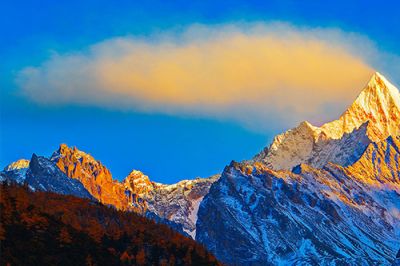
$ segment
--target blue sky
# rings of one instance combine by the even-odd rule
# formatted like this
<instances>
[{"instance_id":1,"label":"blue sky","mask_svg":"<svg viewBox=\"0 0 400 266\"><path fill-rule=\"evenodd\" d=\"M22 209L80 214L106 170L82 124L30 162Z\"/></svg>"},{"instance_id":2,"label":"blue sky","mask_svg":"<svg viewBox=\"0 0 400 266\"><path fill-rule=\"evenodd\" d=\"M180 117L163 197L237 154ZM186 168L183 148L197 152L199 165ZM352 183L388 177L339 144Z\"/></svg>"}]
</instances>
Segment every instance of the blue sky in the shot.
<instances>
[{"instance_id":1,"label":"blue sky","mask_svg":"<svg viewBox=\"0 0 400 266\"><path fill-rule=\"evenodd\" d=\"M37 1L6 1L1 4L0 13L0 40L1 142L0 167L20 158L29 158L32 152L46 156L56 149L60 143L66 143L88 152L101 161L111 170L115 178L121 179L133 169L140 169L156 181L170 183L183 179L209 175L220 172L231 160L243 160L251 157L265 146L275 134L287 129L288 124L262 119L256 123L268 125L256 130L231 117L210 114L193 115L177 112L145 111L141 109L119 109L112 105L90 104L71 102L59 104L44 104L24 95L15 80L21 70L29 66L39 67L55 54L63 55L87 49L88 46L118 37L144 38L170 31L179 31L195 24L201 24L211 28L217 25L235 23L267 23L279 21L298 27L319 28L334 28L346 33L355 33L363 36L374 44L379 53L375 62L386 58L381 54L391 54L391 58L400 56L400 21L398 17L399 5L396 1L332 1L328 3L324 1L233 1L229 2L203 1L147 1L143 3L136 1L41 1L39 6ZM389 69L400 69L398 65L390 65L380 62L387 75L398 86L398 73ZM269 109L262 118L275 115Z\"/></svg>"}]
</instances>

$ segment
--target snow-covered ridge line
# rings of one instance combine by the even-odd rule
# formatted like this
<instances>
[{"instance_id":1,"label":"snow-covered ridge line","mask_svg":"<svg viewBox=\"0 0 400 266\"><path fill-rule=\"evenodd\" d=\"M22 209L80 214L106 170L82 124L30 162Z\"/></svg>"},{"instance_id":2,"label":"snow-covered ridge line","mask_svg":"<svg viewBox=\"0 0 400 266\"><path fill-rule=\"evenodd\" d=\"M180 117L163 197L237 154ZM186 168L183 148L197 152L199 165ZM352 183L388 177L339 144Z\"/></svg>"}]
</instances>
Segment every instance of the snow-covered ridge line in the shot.
<instances>
[{"instance_id":1,"label":"snow-covered ridge line","mask_svg":"<svg viewBox=\"0 0 400 266\"><path fill-rule=\"evenodd\" d=\"M255 156L252 161L261 161L267 164L271 168L276 170L281 169L289 170L301 163L309 163L316 167L322 167L333 158L337 159L336 163L340 163L355 157L351 150L346 153L342 153L342 149L337 149L339 143L344 149L346 145L344 138L349 142L352 137L348 135L356 134L358 139L366 146L369 142L378 142L385 139L389 136L395 136L400 135L400 94L399 90L380 74L376 72L356 99L341 116L339 119L325 124L320 127L313 126L308 122L303 122L297 127L287 131L275 137L271 145ZM310 162L310 158L319 158L319 161ZM360 135L359 131L363 131L365 125L365 136ZM327 152L331 156L326 156ZM327 160L322 160L321 156Z\"/></svg>"},{"instance_id":2,"label":"snow-covered ridge line","mask_svg":"<svg viewBox=\"0 0 400 266\"><path fill-rule=\"evenodd\" d=\"M15 161L8 165L4 168L4 171L9 171L22 169L30 167L29 166L30 161L26 159L22 159Z\"/></svg>"}]
</instances>

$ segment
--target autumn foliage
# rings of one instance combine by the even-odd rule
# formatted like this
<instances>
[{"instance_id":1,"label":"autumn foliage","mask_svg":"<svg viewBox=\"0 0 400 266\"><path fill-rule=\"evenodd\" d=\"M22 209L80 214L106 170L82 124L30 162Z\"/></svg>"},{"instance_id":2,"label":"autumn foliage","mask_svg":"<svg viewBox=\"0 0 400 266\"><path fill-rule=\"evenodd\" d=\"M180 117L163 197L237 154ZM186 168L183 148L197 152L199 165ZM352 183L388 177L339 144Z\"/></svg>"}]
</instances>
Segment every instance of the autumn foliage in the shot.
<instances>
[{"instance_id":1,"label":"autumn foliage","mask_svg":"<svg viewBox=\"0 0 400 266\"><path fill-rule=\"evenodd\" d=\"M47 192L32 192L28 188L15 185L1 184L0 210L1 218L0 228L1 254L0 265L220 265L212 255L202 246L191 239L181 235L168 227L133 213L125 212L84 199Z\"/></svg>"}]
</instances>

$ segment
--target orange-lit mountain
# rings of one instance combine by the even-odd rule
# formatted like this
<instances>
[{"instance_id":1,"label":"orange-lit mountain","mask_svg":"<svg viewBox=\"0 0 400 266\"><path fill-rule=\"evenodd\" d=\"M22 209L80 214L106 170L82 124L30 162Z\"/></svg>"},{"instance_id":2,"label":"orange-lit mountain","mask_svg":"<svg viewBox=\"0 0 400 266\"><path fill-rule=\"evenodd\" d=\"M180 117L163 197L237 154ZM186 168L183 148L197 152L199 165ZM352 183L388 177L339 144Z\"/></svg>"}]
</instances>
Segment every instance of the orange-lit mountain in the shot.
<instances>
[{"instance_id":1,"label":"orange-lit mountain","mask_svg":"<svg viewBox=\"0 0 400 266\"><path fill-rule=\"evenodd\" d=\"M120 210L131 211L154 218L159 218L171 225L174 228L195 238L195 227L197 219L197 212L201 201L208 191L212 183L219 178L219 174L208 178L199 178L192 180L184 180L172 185L163 184L150 181L149 177L137 170L134 170L120 182L112 177L111 173L101 162L96 160L90 155L77 149L75 146L71 148L64 144L61 144L58 150L48 159L41 156L43 163L40 168L47 169L55 169L64 174L64 179L78 180L92 197L104 204L113 206ZM7 166L1 174L3 179L11 179L20 183L32 182L36 179L27 180L27 173L33 172L30 169L30 161L22 159ZM50 191L60 192L60 189L51 188L41 189L40 182L35 182L39 184L34 189ZM77 193L62 193L80 196Z\"/></svg>"},{"instance_id":2,"label":"orange-lit mountain","mask_svg":"<svg viewBox=\"0 0 400 266\"><path fill-rule=\"evenodd\" d=\"M159 217L173 222L181 226L183 231L194 237L197 212L200 202L207 192L212 183L219 177L215 176L208 178L200 178L193 180L184 180L172 185L168 185L152 182L148 177L138 170L134 170L121 182L113 179L109 170L98 161L91 156L75 148L69 148L63 143L58 150L52 155L51 160L69 177L80 180L84 186L90 193L94 197L104 204L112 205L122 210L128 210L137 212L143 214L147 212L151 212Z\"/></svg>"},{"instance_id":3,"label":"orange-lit mountain","mask_svg":"<svg viewBox=\"0 0 400 266\"><path fill-rule=\"evenodd\" d=\"M76 180L95 198L104 204L112 205L121 210L133 211L150 216L188 234L203 244L225 263L235 265L292 265L389 265L394 259L400 245L400 92L380 73L375 73L360 94L339 119L317 127L305 121L297 127L277 136L270 145L252 159L239 163L233 162L225 168L222 174L208 178L182 181L176 184L168 185L153 182L140 171L134 170L121 182L114 180L106 167L89 155L77 149L63 145L48 159L42 157L34 163L36 167L32 169L32 161L21 160L6 167L0 175L0 179L11 180L26 184L37 190L63 191L62 180ZM64 194L84 193L81 187L67 181L69 192ZM52 187L52 173L57 174Z\"/></svg>"},{"instance_id":4,"label":"orange-lit mountain","mask_svg":"<svg viewBox=\"0 0 400 266\"><path fill-rule=\"evenodd\" d=\"M58 150L51 156L50 160L56 164L58 168L65 173L68 177L79 180L89 192L92 196L104 204L112 205L121 210L130 210L129 200L125 195L125 187L119 181L114 181L109 170L98 161L88 154L78 150L77 148L69 148L66 144L61 144Z\"/></svg>"}]
</instances>

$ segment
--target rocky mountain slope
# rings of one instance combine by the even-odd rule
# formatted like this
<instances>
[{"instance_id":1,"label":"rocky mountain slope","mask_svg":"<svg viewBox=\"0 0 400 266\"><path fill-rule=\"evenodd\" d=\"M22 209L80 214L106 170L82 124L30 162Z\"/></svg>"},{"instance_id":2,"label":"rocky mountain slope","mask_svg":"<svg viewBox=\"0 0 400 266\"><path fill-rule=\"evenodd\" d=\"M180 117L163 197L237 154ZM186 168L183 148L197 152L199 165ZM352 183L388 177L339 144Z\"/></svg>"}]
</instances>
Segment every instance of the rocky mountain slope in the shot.
<instances>
[{"instance_id":1,"label":"rocky mountain slope","mask_svg":"<svg viewBox=\"0 0 400 266\"><path fill-rule=\"evenodd\" d=\"M154 183L154 189L149 198L147 196L148 210L160 217L165 218L178 224L183 226L183 231L188 234L194 239L196 235L196 224L198 217L197 213L200 205L205 195L207 195L211 186L221 175L215 175L208 178L199 178L192 180L184 180L172 185L167 185L156 183Z\"/></svg>"},{"instance_id":2,"label":"rocky mountain slope","mask_svg":"<svg viewBox=\"0 0 400 266\"><path fill-rule=\"evenodd\" d=\"M0 177L9 180L13 180L21 184L25 183L35 190L50 191L63 194L69 194L81 197L92 197L102 203L113 206L120 210L131 211L167 222L173 227L185 234L195 237L195 228L199 204L207 193L212 183L218 179L219 175L208 178L199 178L192 180L184 180L172 185L163 184L150 181L149 177L137 170L133 170L127 177L120 182L112 177L111 173L101 162L96 160L90 155L79 150L75 147L71 148L62 143L58 150L53 153L49 160L39 156L40 169L32 170L32 161L35 166L38 157L34 155L31 160L20 160L9 165L1 172Z\"/></svg>"},{"instance_id":3,"label":"rocky mountain slope","mask_svg":"<svg viewBox=\"0 0 400 266\"><path fill-rule=\"evenodd\" d=\"M399 161L400 137L390 138L377 144L370 144L360 160L351 166L345 167L330 163L320 170L304 164L295 168L293 172L285 170L273 171L261 163L248 164L244 163L233 163L225 169L219 181L214 184L200 207L196 239L203 243L223 261L229 264L248 265L284 264L339 265L386 265L393 259L400 242L400 174Z\"/></svg>"},{"instance_id":4,"label":"rocky mountain slope","mask_svg":"<svg viewBox=\"0 0 400 266\"><path fill-rule=\"evenodd\" d=\"M298 127L276 137L271 145L252 160L241 163L232 162L224 171L219 180L214 183L199 208L196 239L207 246L220 259L228 264L237 265L391 265L400 246L400 113L399 109L400 93L384 77L376 73L356 100L339 119L318 128L306 122L301 123Z\"/></svg>"},{"instance_id":5,"label":"rocky mountain slope","mask_svg":"<svg viewBox=\"0 0 400 266\"><path fill-rule=\"evenodd\" d=\"M72 179L67 176L48 159L44 157L40 157L33 153L31 160L20 160L7 166L0 174L0 180L11 181L21 184L27 184L29 188L35 191L37 190L42 191L52 191L56 193L67 195L74 195L78 197L93 199L91 195L82 184L79 180Z\"/></svg>"}]
</instances>

